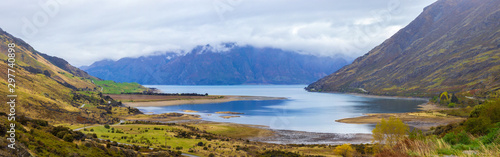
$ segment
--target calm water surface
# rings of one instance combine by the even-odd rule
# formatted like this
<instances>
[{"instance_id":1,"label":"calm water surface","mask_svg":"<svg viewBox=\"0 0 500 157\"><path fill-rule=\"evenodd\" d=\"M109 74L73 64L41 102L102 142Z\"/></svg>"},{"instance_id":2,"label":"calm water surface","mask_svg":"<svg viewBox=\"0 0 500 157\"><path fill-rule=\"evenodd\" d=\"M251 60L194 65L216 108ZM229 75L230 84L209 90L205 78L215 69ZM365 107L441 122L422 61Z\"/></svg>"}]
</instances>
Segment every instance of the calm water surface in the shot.
<instances>
[{"instance_id":1,"label":"calm water surface","mask_svg":"<svg viewBox=\"0 0 500 157\"><path fill-rule=\"evenodd\" d=\"M200 113L189 113L192 114L199 114L205 120L221 122L229 122L247 124L266 125L273 129L293 130L314 132L337 133L370 133L375 125L353 124L347 124L335 122L338 119L361 116L364 113L394 113L418 111L418 105L426 102L425 100L384 98L372 98L346 94L320 93L308 92L304 90L305 85L247 85L225 86L183 86L161 85L147 85L147 87L157 88L166 93L208 93L211 95L234 95L257 96L282 97L289 98L285 100L245 101L238 101L223 103L200 104L194 105L184 105L160 107L139 107L140 111L156 113L177 112L184 113L180 110L194 110ZM219 111L225 111L240 112L245 113L241 117L226 119L220 118L228 114L214 114Z\"/></svg>"}]
</instances>

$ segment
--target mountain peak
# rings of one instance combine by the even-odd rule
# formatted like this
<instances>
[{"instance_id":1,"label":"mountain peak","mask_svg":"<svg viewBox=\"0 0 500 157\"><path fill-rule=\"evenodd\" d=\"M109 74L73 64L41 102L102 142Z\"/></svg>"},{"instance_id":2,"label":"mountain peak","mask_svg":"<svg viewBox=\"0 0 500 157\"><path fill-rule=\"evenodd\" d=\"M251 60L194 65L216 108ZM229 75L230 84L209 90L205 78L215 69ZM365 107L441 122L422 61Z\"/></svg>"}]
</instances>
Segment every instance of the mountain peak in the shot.
<instances>
[{"instance_id":1,"label":"mountain peak","mask_svg":"<svg viewBox=\"0 0 500 157\"><path fill-rule=\"evenodd\" d=\"M310 85L307 89L313 91L364 92L360 88L364 89L373 94L396 95L428 95L445 91L469 91L481 88L485 86L484 82L488 82L488 90L498 87L500 68L500 60L498 62L500 42L500 1L492 0L473 1L467 0L440 0L425 8L420 15L407 26L363 56L356 59L353 63L322 79Z\"/></svg>"},{"instance_id":2,"label":"mountain peak","mask_svg":"<svg viewBox=\"0 0 500 157\"><path fill-rule=\"evenodd\" d=\"M347 64L345 60L341 58L321 57L300 54L272 48L256 48L252 46L239 46L235 43L225 43L215 46L208 45L195 47L191 52L181 56L160 57L156 56L146 56L135 58L121 59L115 62L97 62L85 69L89 73L100 78L120 82L136 82L144 84L208 85L245 84L307 84L324 76L334 71ZM132 67L128 65L136 65Z\"/></svg>"}]
</instances>

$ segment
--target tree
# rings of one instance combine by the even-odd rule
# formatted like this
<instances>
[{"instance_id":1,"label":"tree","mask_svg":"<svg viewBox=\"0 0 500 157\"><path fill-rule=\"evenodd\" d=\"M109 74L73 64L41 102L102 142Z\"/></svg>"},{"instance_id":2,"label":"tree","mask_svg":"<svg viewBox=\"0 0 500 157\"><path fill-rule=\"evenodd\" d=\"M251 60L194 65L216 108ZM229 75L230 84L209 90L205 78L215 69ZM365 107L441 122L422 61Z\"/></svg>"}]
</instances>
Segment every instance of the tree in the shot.
<instances>
[{"instance_id":1,"label":"tree","mask_svg":"<svg viewBox=\"0 0 500 157\"><path fill-rule=\"evenodd\" d=\"M408 131L408 126L403 123L400 119L394 117L390 117L387 121L383 118L380 123L377 124L374 130L372 130L373 137L372 142L374 143L385 144L389 146L393 146L394 145L399 141L403 139Z\"/></svg>"},{"instance_id":2,"label":"tree","mask_svg":"<svg viewBox=\"0 0 500 157\"><path fill-rule=\"evenodd\" d=\"M103 126L107 129L109 129L111 127L107 124L106 124Z\"/></svg>"},{"instance_id":3,"label":"tree","mask_svg":"<svg viewBox=\"0 0 500 157\"><path fill-rule=\"evenodd\" d=\"M448 92L444 91L446 92L441 93L440 96L440 102L446 104L450 101L449 100Z\"/></svg>"},{"instance_id":4,"label":"tree","mask_svg":"<svg viewBox=\"0 0 500 157\"><path fill-rule=\"evenodd\" d=\"M451 101L453 103L459 103L458 97L454 94L452 94Z\"/></svg>"},{"instance_id":5,"label":"tree","mask_svg":"<svg viewBox=\"0 0 500 157\"><path fill-rule=\"evenodd\" d=\"M340 155L344 157L352 157L355 152L356 151L352 148L350 143L347 143L340 146L338 146L334 149L334 153L338 155Z\"/></svg>"},{"instance_id":6,"label":"tree","mask_svg":"<svg viewBox=\"0 0 500 157\"><path fill-rule=\"evenodd\" d=\"M201 146L205 145L202 143L204 142L200 142L196 145Z\"/></svg>"}]
</instances>

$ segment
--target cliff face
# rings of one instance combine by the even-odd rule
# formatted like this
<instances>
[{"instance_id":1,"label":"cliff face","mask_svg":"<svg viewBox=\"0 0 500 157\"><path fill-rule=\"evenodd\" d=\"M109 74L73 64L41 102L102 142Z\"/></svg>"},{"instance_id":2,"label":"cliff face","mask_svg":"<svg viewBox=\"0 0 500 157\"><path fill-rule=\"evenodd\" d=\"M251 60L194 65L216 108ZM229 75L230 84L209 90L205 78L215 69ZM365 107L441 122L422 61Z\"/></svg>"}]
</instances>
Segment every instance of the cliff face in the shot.
<instances>
[{"instance_id":1,"label":"cliff face","mask_svg":"<svg viewBox=\"0 0 500 157\"><path fill-rule=\"evenodd\" d=\"M227 51L220 51L214 50L210 45L196 47L190 52L182 56L171 53L161 55L135 58L126 58L116 61L102 61L96 62L90 66L84 68L87 72L99 78L121 82L137 82L143 84L165 84L188 85L225 85L248 84L308 84L339 69L348 63L342 58L320 57L309 55L304 55L279 49L267 48L257 48L250 46L235 46L227 43Z\"/></svg>"},{"instance_id":2,"label":"cliff face","mask_svg":"<svg viewBox=\"0 0 500 157\"><path fill-rule=\"evenodd\" d=\"M353 63L310 85L306 89L310 91L339 92L356 92L389 95L426 95L438 93L444 91L471 91L476 89L499 90L500 75L500 1L494 0L440 0L426 8L415 20L378 46L373 49L363 56L356 59Z\"/></svg>"}]
</instances>

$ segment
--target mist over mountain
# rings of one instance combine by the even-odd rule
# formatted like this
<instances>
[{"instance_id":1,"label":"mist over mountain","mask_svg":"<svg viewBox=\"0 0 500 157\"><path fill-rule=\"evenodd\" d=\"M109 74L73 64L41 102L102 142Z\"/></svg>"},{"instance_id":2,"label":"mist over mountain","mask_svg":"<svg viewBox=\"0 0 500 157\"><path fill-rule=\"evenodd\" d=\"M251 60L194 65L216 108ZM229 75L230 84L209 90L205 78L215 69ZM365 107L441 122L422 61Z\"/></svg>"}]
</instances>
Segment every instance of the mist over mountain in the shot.
<instances>
[{"instance_id":1,"label":"mist over mountain","mask_svg":"<svg viewBox=\"0 0 500 157\"><path fill-rule=\"evenodd\" d=\"M215 47L208 45L196 47L191 51L183 55L172 53L166 53L161 55L151 56L146 56L135 58L124 58L117 61L105 60L96 62L89 66L81 68L90 74L99 78L109 80L113 80L119 82L137 82L141 84L191 85L227 85L250 84L308 84L337 70L349 62L340 57L321 57L310 55L306 55L274 48L258 48L251 46L239 46L230 43L226 43L221 47Z\"/></svg>"},{"instance_id":2,"label":"mist over mountain","mask_svg":"<svg viewBox=\"0 0 500 157\"><path fill-rule=\"evenodd\" d=\"M425 8L421 14L407 26L363 56L356 59L353 63L326 77L308 86L308 91L341 92L356 92L389 95L426 95L439 93L444 91L453 92L469 92L473 95L476 90L497 91L500 87L500 0L440 0Z\"/></svg>"}]
</instances>

